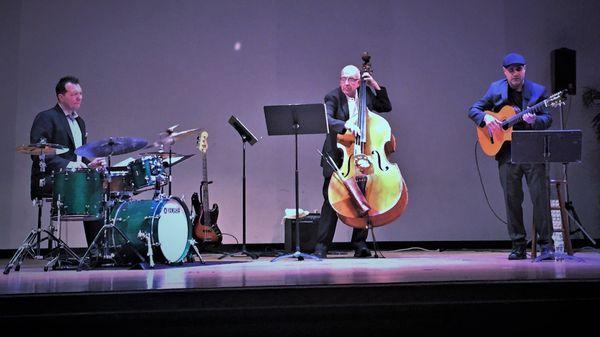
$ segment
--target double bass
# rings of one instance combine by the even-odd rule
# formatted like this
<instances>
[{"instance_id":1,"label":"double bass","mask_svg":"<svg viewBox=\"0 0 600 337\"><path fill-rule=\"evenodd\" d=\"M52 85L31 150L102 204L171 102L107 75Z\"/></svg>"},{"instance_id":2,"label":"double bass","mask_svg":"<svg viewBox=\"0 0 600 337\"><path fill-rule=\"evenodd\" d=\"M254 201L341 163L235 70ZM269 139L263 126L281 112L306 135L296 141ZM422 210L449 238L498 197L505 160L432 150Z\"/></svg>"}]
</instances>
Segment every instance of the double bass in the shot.
<instances>
[{"instance_id":1,"label":"double bass","mask_svg":"<svg viewBox=\"0 0 600 337\"><path fill-rule=\"evenodd\" d=\"M355 135L349 130L344 134L337 135L337 146L343 153L343 162L338 168L330 157L325 158L334 169L334 173L328 188L328 196L332 207L337 213L341 221L354 228L368 228L386 225L400 216L406 208L408 200L408 192L406 184L397 164L388 161L388 155L394 152L396 148L396 141L389 124L384 118L370 111L367 106L367 83L362 78L358 92L359 97L358 108L358 114L354 118L360 130L360 134ZM363 62L362 73L367 72L371 73L370 56L365 52L362 57Z\"/></svg>"}]
</instances>

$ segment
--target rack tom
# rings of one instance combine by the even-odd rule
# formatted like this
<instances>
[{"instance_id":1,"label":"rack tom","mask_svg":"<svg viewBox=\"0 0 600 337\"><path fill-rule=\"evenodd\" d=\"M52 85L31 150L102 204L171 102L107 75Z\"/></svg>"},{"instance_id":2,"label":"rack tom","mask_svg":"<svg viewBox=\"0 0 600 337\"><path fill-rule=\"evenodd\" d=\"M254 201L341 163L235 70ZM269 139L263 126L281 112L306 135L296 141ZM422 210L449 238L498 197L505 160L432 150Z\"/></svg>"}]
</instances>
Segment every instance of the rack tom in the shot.
<instances>
[{"instance_id":1,"label":"rack tom","mask_svg":"<svg viewBox=\"0 0 600 337\"><path fill-rule=\"evenodd\" d=\"M167 182L167 178L162 159L157 156L145 156L135 160L128 165L128 168L134 193L138 193L152 189L157 185L164 186Z\"/></svg>"}]
</instances>

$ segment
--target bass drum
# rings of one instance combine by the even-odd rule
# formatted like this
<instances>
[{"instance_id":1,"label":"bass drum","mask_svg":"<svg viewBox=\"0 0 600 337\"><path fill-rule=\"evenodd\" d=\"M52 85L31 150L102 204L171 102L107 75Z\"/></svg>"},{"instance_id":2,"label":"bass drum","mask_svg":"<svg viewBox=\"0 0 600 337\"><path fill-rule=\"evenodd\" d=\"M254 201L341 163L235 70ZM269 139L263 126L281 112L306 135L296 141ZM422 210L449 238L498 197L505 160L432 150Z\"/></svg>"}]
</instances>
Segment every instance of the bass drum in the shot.
<instances>
[{"instance_id":1,"label":"bass drum","mask_svg":"<svg viewBox=\"0 0 600 337\"><path fill-rule=\"evenodd\" d=\"M149 200L131 200L120 203L111 214L115 227L121 230L130 241L134 248L144 257L148 255L148 240L150 240L154 259L158 262L169 263L175 263L182 262L187 255L191 246L192 234L192 229L189 212L186 206L179 198L172 197ZM120 238L117 234L115 239Z\"/></svg>"}]
</instances>

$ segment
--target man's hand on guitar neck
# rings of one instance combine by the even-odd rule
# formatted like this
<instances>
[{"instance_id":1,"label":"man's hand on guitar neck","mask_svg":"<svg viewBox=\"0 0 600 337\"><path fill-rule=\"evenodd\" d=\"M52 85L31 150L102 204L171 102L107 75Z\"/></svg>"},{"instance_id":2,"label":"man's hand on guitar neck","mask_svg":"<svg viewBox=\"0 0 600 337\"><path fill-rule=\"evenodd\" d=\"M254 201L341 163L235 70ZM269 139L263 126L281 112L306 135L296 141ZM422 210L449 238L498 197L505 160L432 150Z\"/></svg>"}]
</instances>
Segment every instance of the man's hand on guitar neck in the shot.
<instances>
[{"instance_id":1,"label":"man's hand on guitar neck","mask_svg":"<svg viewBox=\"0 0 600 337\"><path fill-rule=\"evenodd\" d=\"M536 115L532 113L527 113L523 115L522 120L531 125L533 125L536 119Z\"/></svg>"}]
</instances>

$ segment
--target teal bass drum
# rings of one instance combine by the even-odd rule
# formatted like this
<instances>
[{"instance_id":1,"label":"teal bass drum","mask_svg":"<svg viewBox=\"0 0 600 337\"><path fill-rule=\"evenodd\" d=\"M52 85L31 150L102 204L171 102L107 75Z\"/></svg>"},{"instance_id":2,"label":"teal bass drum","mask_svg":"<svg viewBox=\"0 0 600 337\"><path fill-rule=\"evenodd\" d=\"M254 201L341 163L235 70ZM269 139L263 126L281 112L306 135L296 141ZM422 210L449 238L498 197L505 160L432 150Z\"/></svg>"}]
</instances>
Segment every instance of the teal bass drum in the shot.
<instances>
[{"instance_id":1,"label":"teal bass drum","mask_svg":"<svg viewBox=\"0 0 600 337\"><path fill-rule=\"evenodd\" d=\"M114 221L114 225L123 232L137 251L145 258L148 254L148 241L151 246L154 259L159 262L168 263L175 263L182 262L186 257L191 246L192 238L192 229L189 212L186 206L179 198L172 197L149 200L132 200L120 203L111 213L111 217Z\"/></svg>"}]
</instances>

